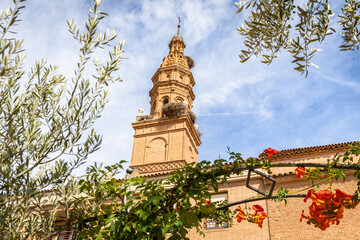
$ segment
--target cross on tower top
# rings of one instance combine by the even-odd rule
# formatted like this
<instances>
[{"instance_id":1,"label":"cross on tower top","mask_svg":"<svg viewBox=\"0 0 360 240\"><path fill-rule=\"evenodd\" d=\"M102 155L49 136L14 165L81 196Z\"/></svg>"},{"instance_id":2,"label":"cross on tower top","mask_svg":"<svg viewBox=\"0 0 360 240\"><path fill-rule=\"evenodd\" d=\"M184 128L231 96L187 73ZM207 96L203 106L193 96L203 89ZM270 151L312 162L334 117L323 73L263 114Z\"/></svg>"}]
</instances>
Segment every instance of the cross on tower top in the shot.
<instances>
[{"instance_id":1,"label":"cross on tower top","mask_svg":"<svg viewBox=\"0 0 360 240\"><path fill-rule=\"evenodd\" d=\"M179 24L181 24L181 20L180 15L178 18L179 22L177 27L178 27L177 35L180 35L180 29L181 25Z\"/></svg>"}]
</instances>

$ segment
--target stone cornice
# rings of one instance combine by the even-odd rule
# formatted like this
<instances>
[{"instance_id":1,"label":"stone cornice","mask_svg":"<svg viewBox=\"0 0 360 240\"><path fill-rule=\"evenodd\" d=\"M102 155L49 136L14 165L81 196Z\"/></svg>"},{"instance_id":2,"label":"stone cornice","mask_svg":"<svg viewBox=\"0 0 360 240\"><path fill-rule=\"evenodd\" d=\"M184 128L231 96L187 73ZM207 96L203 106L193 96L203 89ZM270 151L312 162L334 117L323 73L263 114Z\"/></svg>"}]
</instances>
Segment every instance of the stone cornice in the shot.
<instances>
[{"instance_id":1,"label":"stone cornice","mask_svg":"<svg viewBox=\"0 0 360 240\"><path fill-rule=\"evenodd\" d=\"M196 84L192 73L190 70L185 68L180 65L176 65L175 63L175 65L164 67L160 67L155 73L151 79L154 84L156 80L156 77L160 72L165 71L177 70L185 74L189 74L190 76L191 85L192 87Z\"/></svg>"},{"instance_id":2,"label":"stone cornice","mask_svg":"<svg viewBox=\"0 0 360 240\"><path fill-rule=\"evenodd\" d=\"M177 80L169 80L165 81L162 81L156 82L151 90L150 89L149 96L151 97L158 92L158 89L162 87L166 88L171 89L171 86L175 86L181 88L186 89L189 93L192 100L192 102L195 98L195 95L191 87L188 85Z\"/></svg>"}]
</instances>

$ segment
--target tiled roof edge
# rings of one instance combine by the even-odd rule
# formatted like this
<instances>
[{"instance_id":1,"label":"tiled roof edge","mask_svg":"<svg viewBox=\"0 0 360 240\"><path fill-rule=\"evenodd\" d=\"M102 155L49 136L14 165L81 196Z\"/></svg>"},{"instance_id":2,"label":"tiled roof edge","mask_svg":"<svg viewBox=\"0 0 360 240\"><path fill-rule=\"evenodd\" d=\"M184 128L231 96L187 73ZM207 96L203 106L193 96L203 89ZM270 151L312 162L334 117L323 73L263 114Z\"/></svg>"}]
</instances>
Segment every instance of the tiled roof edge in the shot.
<instances>
[{"instance_id":1,"label":"tiled roof edge","mask_svg":"<svg viewBox=\"0 0 360 240\"><path fill-rule=\"evenodd\" d=\"M332 144L316 146L298 148L281 150L281 151L273 156L273 160L279 159L280 158L287 157L295 155L307 154L317 152L323 151L330 152L334 152L338 150L345 150L349 148L349 145L351 145L359 143L358 141L351 141L353 142L348 142ZM265 157L265 153L261 153L258 157Z\"/></svg>"}]
</instances>

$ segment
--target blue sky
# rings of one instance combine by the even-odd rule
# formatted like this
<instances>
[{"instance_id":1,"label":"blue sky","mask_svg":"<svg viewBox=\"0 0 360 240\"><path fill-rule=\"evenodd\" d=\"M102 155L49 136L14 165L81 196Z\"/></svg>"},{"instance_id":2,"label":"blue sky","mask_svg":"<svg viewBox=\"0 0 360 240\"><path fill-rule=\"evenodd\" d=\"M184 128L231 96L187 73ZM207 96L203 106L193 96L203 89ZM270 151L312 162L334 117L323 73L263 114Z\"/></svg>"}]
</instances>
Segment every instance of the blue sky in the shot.
<instances>
[{"instance_id":1,"label":"blue sky","mask_svg":"<svg viewBox=\"0 0 360 240\"><path fill-rule=\"evenodd\" d=\"M145 113L149 113L150 109L148 93L152 86L151 78L168 52L168 44L177 29L177 17L181 15L182 21L181 33L186 43L185 54L191 56L197 64L192 70L196 83L194 90L196 97L193 110L198 116L197 124L203 134L198 159L214 160L218 157L227 158L227 147L234 151L242 153L245 157L256 156L266 148L271 147L281 150L293 148L322 145L359 140L360 104L360 59L357 53L345 53L338 51L339 37L331 36L313 61L320 69L311 68L307 79L292 70L291 58L285 52L270 67L260 63L259 59L253 59L241 65L238 55L243 48L241 36L237 34L236 29L243 19L241 15L235 13L234 1L217 0L151 1L104 1L101 8L109 14L100 27L104 30L113 28L118 32L120 40L125 40L124 58L120 71L124 82L111 86L111 100L95 127L103 136L103 147L89 158L88 163L96 161L108 164L114 163L122 159L130 161L132 149L134 132L131 125L138 113L138 108L143 108ZM28 1L22 15L23 22L17 27L18 37L25 39L24 45L27 55L26 69L30 67L36 59L47 57L49 63L60 65L60 70L71 77L78 55L78 46L67 30L66 20L75 19L80 27L86 19L89 1L35 1ZM0 7L4 9L11 1L1 1Z\"/></svg>"}]
</instances>

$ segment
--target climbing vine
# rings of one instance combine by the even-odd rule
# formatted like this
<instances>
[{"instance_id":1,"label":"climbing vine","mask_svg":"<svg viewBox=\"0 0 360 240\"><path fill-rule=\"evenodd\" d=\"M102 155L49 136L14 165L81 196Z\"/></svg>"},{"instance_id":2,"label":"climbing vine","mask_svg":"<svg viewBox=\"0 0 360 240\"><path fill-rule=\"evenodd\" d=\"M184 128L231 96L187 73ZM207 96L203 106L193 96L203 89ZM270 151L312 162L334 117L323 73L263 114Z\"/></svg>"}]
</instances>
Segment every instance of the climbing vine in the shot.
<instances>
[{"instance_id":1,"label":"climbing vine","mask_svg":"<svg viewBox=\"0 0 360 240\"><path fill-rule=\"evenodd\" d=\"M287 198L301 198L306 202L310 202L309 211L299 211L299 219L324 231L333 224L339 224L345 209L354 209L359 203L360 176L359 151L358 145L351 145L349 151L328 160L325 164L315 163L280 163L272 162L272 158L278 154L277 150L269 148L265 150L265 157L243 159L240 153L230 153L230 162L223 159L216 160L212 163L208 161L189 164L167 175L160 176L154 179L139 177L134 177L118 180L114 177L122 168L121 164L105 167L97 166L89 169L86 178L80 181L80 190L84 197L73 209L75 218L74 224L81 227L78 235L80 239L186 239L189 230L195 228L198 233L203 234L203 221L208 218L220 224L226 221L231 228L233 220L240 222L248 222L256 224L261 228L267 216L263 206L256 204L248 208L247 203L268 199L287 204ZM273 195L274 186L270 191L265 192L255 189L258 194L246 199L230 203L226 201L211 201L211 195L218 192L232 176L246 173L251 174L261 174L275 185L277 181L268 175L273 167L285 167L294 168L296 177L310 182L306 188L292 192L288 189L280 187ZM353 171L354 175L358 180L358 189L352 194L346 193L340 189L333 189L332 182L338 179L346 180L348 170ZM327 189L317 189L325 183L329 184ZM236 210L231 210L230 206L236 206Z\"/></svg>"}]
</instances>

